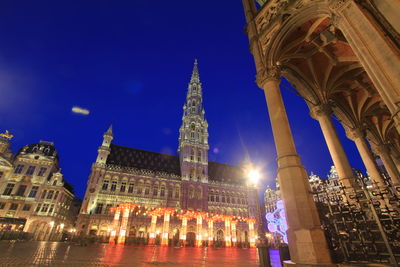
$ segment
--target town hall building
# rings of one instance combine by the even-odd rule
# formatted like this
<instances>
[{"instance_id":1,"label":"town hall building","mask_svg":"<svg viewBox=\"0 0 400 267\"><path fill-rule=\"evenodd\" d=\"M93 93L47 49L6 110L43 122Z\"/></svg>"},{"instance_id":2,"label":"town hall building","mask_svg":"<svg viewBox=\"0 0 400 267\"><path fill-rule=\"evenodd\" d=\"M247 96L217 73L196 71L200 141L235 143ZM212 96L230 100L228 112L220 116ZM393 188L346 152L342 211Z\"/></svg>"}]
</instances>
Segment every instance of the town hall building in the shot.
<instances>
[{"instance_id":1,"label":"town hall building","mask_svg":"<svg viewBox=\"0 0 400 267\"><path fill-rule=\"evenodd\" d=\"M259 217L259 210L256 187L247 183L244 167L235 166L209 161L208 125L203 106L203 90L199 75L197 60L195 62L183 109L183 118L179 133L178 156L153 152L117 145L114 141L114 135L111 125L104 135L102 144L98 150L98 156L91 170L83 203L77 223L77 233L82 236L96 236L104 242L123 244L127 243L171 245L204 246L218 245L223 246L255 246L257 222Z\"/></svg>"}]
</instances>

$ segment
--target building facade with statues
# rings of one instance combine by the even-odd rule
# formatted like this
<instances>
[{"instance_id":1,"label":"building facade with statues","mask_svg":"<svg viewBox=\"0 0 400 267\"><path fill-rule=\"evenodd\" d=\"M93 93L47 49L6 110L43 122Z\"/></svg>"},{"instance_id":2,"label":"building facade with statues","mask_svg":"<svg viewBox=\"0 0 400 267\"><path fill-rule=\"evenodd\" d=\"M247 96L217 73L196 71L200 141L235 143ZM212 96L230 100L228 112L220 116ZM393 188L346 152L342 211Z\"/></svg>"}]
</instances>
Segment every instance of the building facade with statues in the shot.
<instances>
[{"instance_id":1,"label":"building facade with statues","mask_svg":"<svg viewBox=\"0 0 400 267\"><path fill-rule=\"evenodd\" d=\"M236 246L254 246L256 237L256 221L259 217L259 210L256 187L247 183L245 168L208 161L208 126L203 105L202 89L196 60L188 88L186 100L183 109L182 125L179 130L179 141L178 156L170 155L121 146L114 143L112 127L104 134L103 143L99 148L96 161L92 166L82 207L77 224L78 234L96 236L105 242L175 245L202 246L207 245Z\"/></svg>"},{"instance_id":2,"label":"building facade with statues","mask_svg":"<svg viewBox=\"0 0 400 267\"><path fill-rule=\"evenodd\" d=\"M348 190L358 189L357 182L333 123L332 119L336 118L345 129L347 137L354 142L376 190L388 186L394 187L399 184L400 154L400 114L399 110L400 96L400 9L400 1L362 0L242 0L246 19L246 32L249 39L250 51L254 58L257 85L264 91L276 147L278 168L277 178L280 186L280 193L285 207L288 226L288 239L292 264L303 266L334 266L323 230L319 228L321 223L308 181L308 177L296 149L281 93L280 83L282 76L287 79L300 97L307 103L311 117L319 123L338 175L338 182ZM376 164L374 154L381 159L390 178L383 176Z\"/></svg>"},{"instance_id":3,"label":"building facade with statues","mask_svg":"<svg viewBox=\"0 0 400 267\"><path fill-rule=\"evenodd\" d=\"M58 153L53 143L42 141L36 144L27 145L23 147L15 154L10 150L10 140L13 136L8 132L0 135L0 233L13 232L27 232L32 234L31 238L35 240L60 240L65 233L73 229L76 218L76 214L73 213L72 205L74 197L72 188L64 179L59 166L59 162Z\"/></svg>"}]
</instances>

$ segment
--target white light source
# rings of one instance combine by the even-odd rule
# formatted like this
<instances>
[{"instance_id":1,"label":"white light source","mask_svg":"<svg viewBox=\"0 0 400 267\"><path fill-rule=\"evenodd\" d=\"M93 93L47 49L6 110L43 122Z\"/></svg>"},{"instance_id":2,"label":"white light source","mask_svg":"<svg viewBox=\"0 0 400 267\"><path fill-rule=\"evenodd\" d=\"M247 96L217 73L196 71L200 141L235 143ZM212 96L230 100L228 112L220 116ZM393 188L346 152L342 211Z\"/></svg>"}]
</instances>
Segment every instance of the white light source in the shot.
<instances>
[{"instance_id":1,"label":"white light source","mask_svg":"<svg viewBox=\"0 0 400 267\"><path fill-rule=\"evenodd\" d=\"M250 182L256 185L259 180L261 176L261 175L259 171L255 169L252 169L248 171L248 176L247 174L249 181L250 179Z\"/></svg>"}]
</instances>

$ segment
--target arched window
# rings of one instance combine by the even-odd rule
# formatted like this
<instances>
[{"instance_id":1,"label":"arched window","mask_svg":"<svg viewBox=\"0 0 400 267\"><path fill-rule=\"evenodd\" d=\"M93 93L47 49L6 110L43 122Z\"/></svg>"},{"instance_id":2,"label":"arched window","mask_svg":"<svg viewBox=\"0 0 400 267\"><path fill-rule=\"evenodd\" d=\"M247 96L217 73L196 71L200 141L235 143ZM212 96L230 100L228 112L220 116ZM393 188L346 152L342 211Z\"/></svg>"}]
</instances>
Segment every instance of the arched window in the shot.
<instances>
[{"instance_id":1,"label":"arched window","mask_svg":"<svg viewBox=\"0 0 400 267\"><path fill-rule=\"evenodd\" d=\"M190 172L190 178L194 178L195 176L195 171L193 167L191 167Z\"/></svg>"},{"instance_id":2,"label":"arched window","mask_svg":"<svg viewBox=\"0 0 400 267\"><path fill-rule=\"evenodd\" d=\"M200 187L198 187L197 193L197 197L199 200L202 199L202 188Z\"/></svg>"},{"instance_id":3,"label":"arched window","mask_svg":"<svg viewBox=\"0 0 400 267\"><path fill-rule=\"evenodd\" d=\"M193 199L194 197L194 189L195 188L191 187L189 189L189 199Z\"/></svg>"},{"instance_id":4,"label":"arched window","mask_svg":"<svg viewBox=\"0 0 400 267\"><path fill-rule=\"evenodd\" d=\"M168 197L171 198L172 198L173 194L173 188L174 187L170 186L168 192Z\"/></svg>"},{"instance_id":5,"label":"arched window","mask_svg":"<svg viewBox=\"0 0 400 267\"><path fill-rule=\"evenodd\" d=\"M198 162L202 162L202 154L201 150L198 150L197 159Z\"/></svg>"},{"instance_id":6,"label":"arched window","mask_svg":"<svg viewBox=\"0 0 400 267\"><path fill-rule=\"evenodd\" d=\"M193 161L194 160L195 152L193 148L191 150L190 156L190 160Z\"/></svg>"},{"instance_id":7,"label":"arched window","mask_svg":"<svg viewBox=\"0 0 400 267\"><path fill-rule=\"evenodd\" d=\"M163 197L165 196L165 187L163 184L161 187L160 196Z\"/></svg>"}]
</instances>

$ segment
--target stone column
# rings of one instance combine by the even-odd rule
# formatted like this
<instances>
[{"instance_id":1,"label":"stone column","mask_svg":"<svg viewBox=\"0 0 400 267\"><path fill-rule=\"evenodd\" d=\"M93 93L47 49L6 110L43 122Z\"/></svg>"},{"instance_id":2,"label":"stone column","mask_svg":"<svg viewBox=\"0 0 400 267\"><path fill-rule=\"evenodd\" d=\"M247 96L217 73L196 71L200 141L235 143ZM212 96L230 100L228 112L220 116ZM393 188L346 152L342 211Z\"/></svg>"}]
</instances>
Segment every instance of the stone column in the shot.
<instances>
[{"instance_id":1,"label":"stone column","mask_svg":"<svg viewBox=\"0 0 400 267\"><path fill-rule=\"evenodd\" d=\"M197 215L196 228L196 247L201 247L202 245L202 217L201 215Z\"/></svg>"},{"instance_id":2,"label":"stone column","mask_svg":"<svg viewBox=\"0 0 400 267\"><path fill-rule=\"evenodd\" d=\"M211 247L213 246L214 237L213 230L214 232L213 227L213 221L212 219L208 219L208 246Z\"/></svg>"},{"instance_id":3,"label":"stone column","mask_svg":"<svg viewBox=\"0 0 400 267\"><path fill-rule=\"evenodd\" d=\"M397 130L400 132L400 115L399 111L400 93L400 57L399 50L385 34L373 17L364 10L353 0L345 0L343 1L331 0L331 7L336 15L334 22L339 29L341 30L352 49L358 58L393 116Z\"/></svg>"},{"instance_id":4,"label":"stone column","mask_svg":"<svg viewBox=\"0 0 400 267\"><path fill-rule=\"evenodd\" d=\"M277 68L270 68L258 73L257 78L258 85L264 90L273 132L274 139L277 152L277 160L278 166L277 175L282 199L284 203L287 221L289 227L287 231L291 258L292 262L306 266L322 264L327 265L331 263L330 255L324 233L320 226L321 225L314 200L310 192L310 186L308 180L308 176L297 153L279 86L279 73Z\"/></svg>"},{"instance_id":5,"label":"stone column","mask_svg":"<svg viewBox=\"0 0 400 267\"><path fill-rule=\"evenodd\" d=\"M392 153L391 152L391 157L393 161L396 166L398 171L400 172L400 160L398 156Z\"/></svg>"},{"instance_id":6,"label":"stone column","mask_svg":"<svg viewBox=\"0 0 400 267\"><path fill-rule=\"evenodd\" d=\"M119 232L118 240L118 244L125 244L126 236L128 221L130 213L130 209L128 207L123 209L123 213L122 217L121 226Z\"/></svg>"},{"instance_id":7,"label":"stone column","mask_svg":"<svg viewBox=\"0 0 400 267\"><path fill-rule=\"evenodd\" d=\"M231 232L232 246L235 247L236 247L237 243L236 230L237 221L231 221Z\"/></svg>"},{"instance_id":8,"label":"stone column","mask_svg":"<svg viewBox=\"0 0 400 267\"><path fill-rule=\"evenodd\" d=\"M378 183L378 186L382 186L385 185L380 172L377 167L375 160L365 139L365 137L362 130L358 129L349 129L351 128L345 126L346 134L348 138L354 141L367 171L371 179Z\"/></svg>"},{"instance_id":9,"label":"stone column","mask_svg":"<svg viewBox=\"0 0 400 267\"><path fill-rule=\"evenodd\" d=\"M352 170L347 157L332 121L331 117L332 111L328 105L312 106L310 115L319 122L322 131L327 145L333 162L339 177L339 181L347 188L352 188L357 187Z\"/></svg>"},{"instance_id":10,"label":"stone column","mask_svg":"<svg viewBox=\"0 0 400 267\"><path fill-rule=\"evenodd\" d=\"M170 211L165 211L164 216L164 221L163 225L162 236L161 245L164 246L168 246L169 236L169 229L170 215Z\"/></svg>"},{"instance_id":11,"label":"stone column","mask_svg":"<svg viewBox=\"0 0 400 267\"><path fill-rule=\"evenodd\" d=\"M109 244L115 244L115 238L118 230L119 224L120 213L121 211L119 207L117 207L115 213L112 225L112 228L109 241Z\"/></svg>"},{"instance_id":12,"label":"stone column","mask_svg":"<svg viewBox=\"0 0 400 267\"><path fill-rule=\"evenodd\" d=\"M253 219L249 219L248 221L249 231L250 247L255 247L255 242L256 240L254 228L254 224L255 220Z\"/></svg>"},{"instance_id":13,"label":"stone column","mask_svg":"<svg viewBox=\"0 0 400 267\"><path fill-rule=\"evenodd\" d=\"M188 218L184 217L182 219L182 228L180 234L180 239L181 241L183 246L185 246L186 242L187 225L187 219Z\"/></svg>"},{"instance_id":14,"label":"stone column","mask_svg":"<svg viewBox=\"0 0 400 267\"><path fill-rule=\"evenodd\" d=\"M154 245L155 243L156 226L157 222L157 215L152 215L151 220L149 236L149 245Z\"/></svg>"},{"instance_id":15,"label":"stone column","mask_svg":"<svg viewBox=\"0 0 400 267\"><path fill-rule=\"evenodd\" d=\"M399 184L399 173L395 164L390 156L389 151L389 150L385 144L381 144L377 145L371 143L372 147L374 151L381 159L385 167L385 168L393 183L394 184Z\"/></svg>"},{"instance_id":16,"label":"stone column","mask_svg":"<svg viewBox=\"0 0 400 267\"><path fill-rule=\"evenodd\" d=\"M230 218L226 218L225 221L225 247L231 247L232 243L231 245L231 220Z\"/></svg>"}]
</instances>

